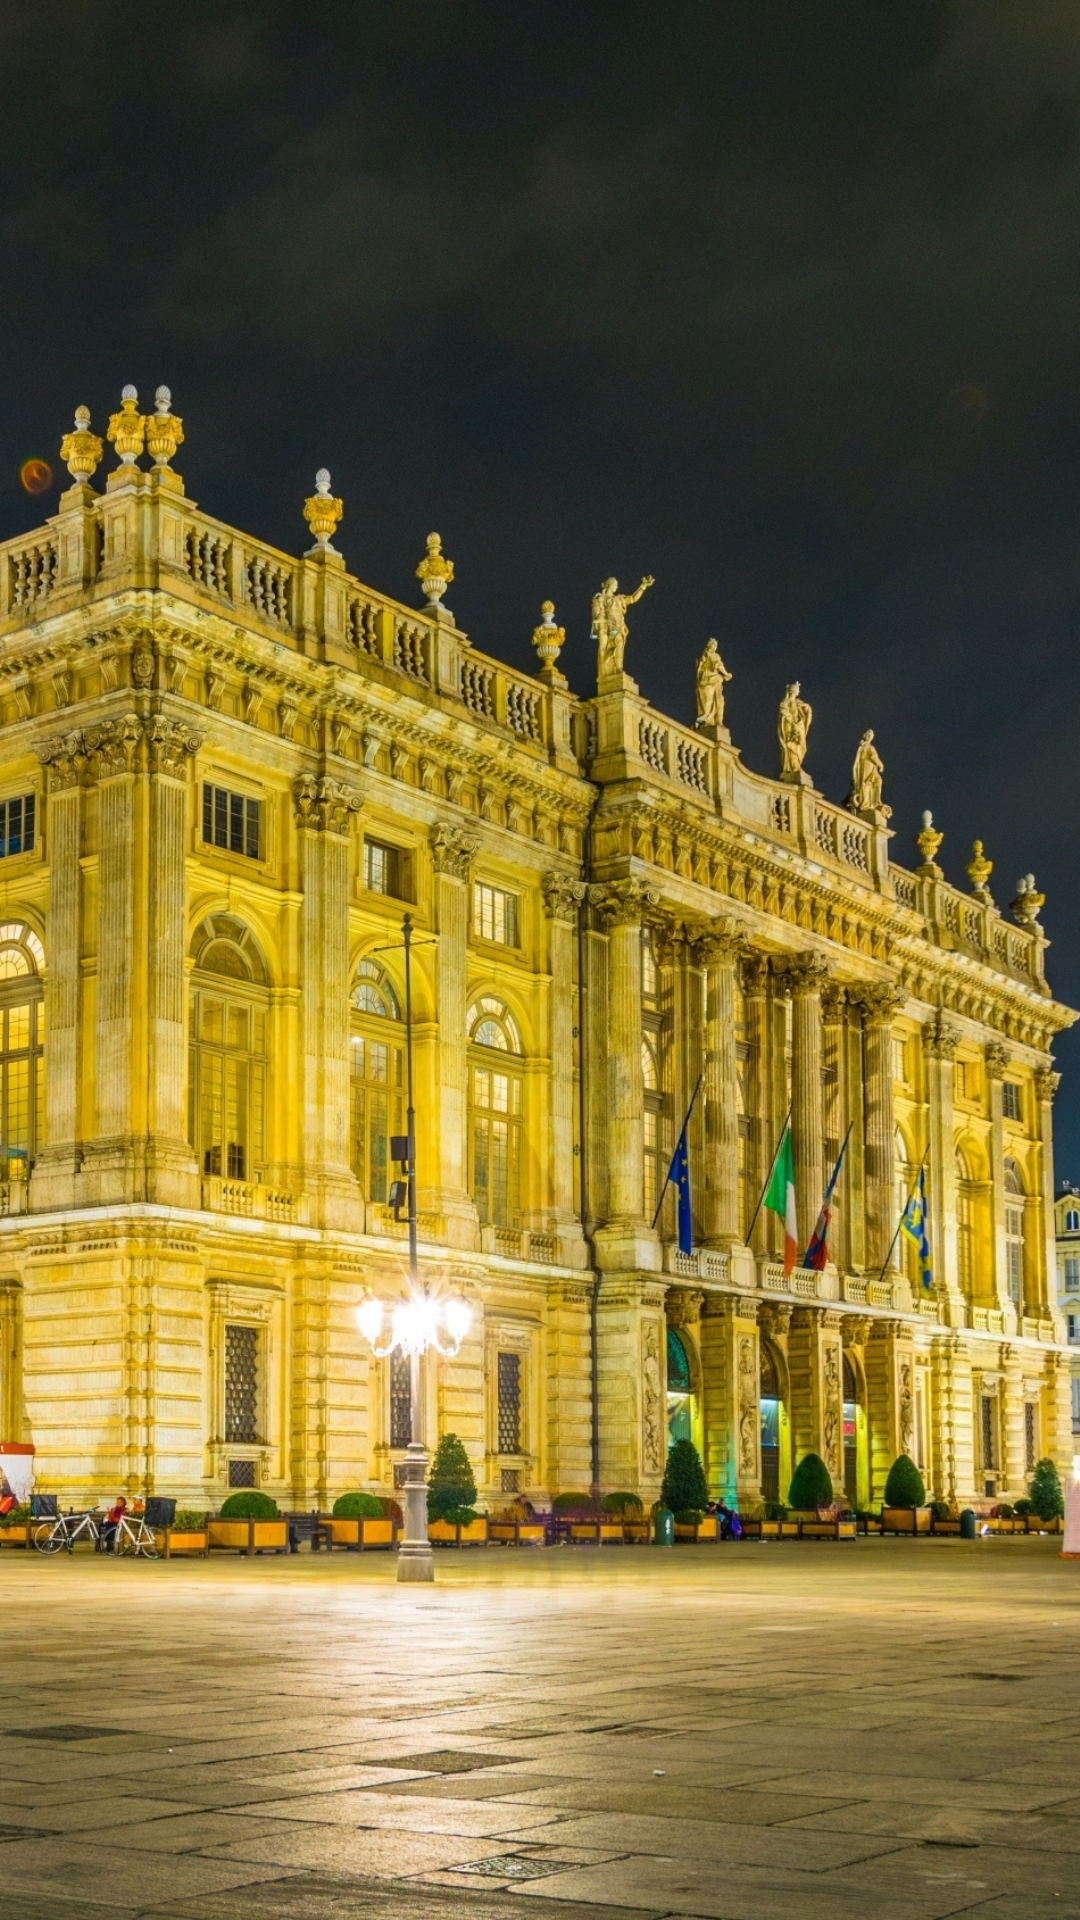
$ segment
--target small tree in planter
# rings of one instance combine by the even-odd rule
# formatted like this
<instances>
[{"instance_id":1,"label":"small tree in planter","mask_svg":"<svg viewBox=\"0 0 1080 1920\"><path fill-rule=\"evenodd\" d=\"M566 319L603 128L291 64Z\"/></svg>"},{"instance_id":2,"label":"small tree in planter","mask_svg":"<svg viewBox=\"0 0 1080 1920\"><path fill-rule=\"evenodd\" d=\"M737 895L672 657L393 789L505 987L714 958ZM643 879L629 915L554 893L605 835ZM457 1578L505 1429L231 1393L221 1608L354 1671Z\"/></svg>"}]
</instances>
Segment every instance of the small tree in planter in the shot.
<instances>
[{"instance_id":1,"label":"small tree in planter","mask_svg":"<svg viewBox=\"0 0 1080 1920\"><path fill-rule=\"evenodd\" d=\"M702 1516L708 1500L707 1486L700 1456L690 1439L680 1439L673 1444L668 1454L660 1497L661 1505L670 1509L682 1524L692 1523Z\"/></svg>"},{"instance_id":2,"label":"small tree in planter","mask_svg":"<svg viewBox=\"0 0 1080 1920\"><path fill-rule=\"evenodd\" d=\"M797 1511L812 1511L831 1506L833 1501L833 1488L830 1474L823 1460L816 1453L810 1452L803 1456L795 1470L788 1493L788 1507Z\"/></svg>"},{"instance_id":3,"label":"small tree in planter","mask_svg":"<svg viewBox=\"0 0 1080 1920\"><path fill-rule=\"evenodd\" d=\"M219 1517L224 1520L238 1519L264 1521L280 1518L278 1504L268 1495L257 1490L235 1492L226 1498L221 1507Z\"/></svg>"},{"instance_id":4,"label":"small tree in planter","mask_svg":"<svg viewBox=\"0 0 1080 1920\"><path fill-rule=\"evenodd\" d=\"M917 1466L907 1454L901 1454L892 1465L885 1485L883 1505L892 1508L915 1508L923 1506L926 1498L925 1485Z\"/></svg>"},{"instance_id":5,"label":"small tree in planter","mask_svg":"<svg viewBox=\"0 0 1080 1920\"><path fill-rule=\"evenodd\" d=\"M381 1498L362 1490L345 1492L336 1499L332 1511L332 1517L339 1519L375 1519L384 1517L384 1504Z\"/></svg>"},{"instance_id":6,"label":"small tree in planter","mask_svg":"<svg viewBox=\"0 0 1080 1920\"><path fill-rule=\"evenodd\" d=\"M1064 1500L1060 1476L1052 1459L1046 1457L1037 1462L1029 1488L1031 1512L1039 1519L1048 1520L1062 1518L1064 1514Z\"/></svg>"},{"instance_id":7,"label":"small tree in planter","mask_svg":"<svg viewBox=\"0 0 1080 1920\"><path fill-rule=\"evenodd\" d=\"M448 1433L442 1436L435 1451L428 1483L428 1513L430 1522L444 1519L453 1524L466 1524L474 1518L473 1505L478 1495L472 1468L464 1446L456 1434Z\"/></svg>"}]
</instances>

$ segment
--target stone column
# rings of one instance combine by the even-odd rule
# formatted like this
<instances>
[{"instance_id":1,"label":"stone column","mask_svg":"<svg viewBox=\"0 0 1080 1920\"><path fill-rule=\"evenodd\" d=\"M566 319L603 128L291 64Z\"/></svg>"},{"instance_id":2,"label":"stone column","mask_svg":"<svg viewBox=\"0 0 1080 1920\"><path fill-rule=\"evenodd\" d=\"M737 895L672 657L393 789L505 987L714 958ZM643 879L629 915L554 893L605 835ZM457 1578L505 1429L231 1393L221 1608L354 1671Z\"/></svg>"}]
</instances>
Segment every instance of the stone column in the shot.
<instances>
[{"instance_id":1,"label":"stone column","mask_svg":"<svg viewBox=\"0 0 1080 1920\"><path fill-rule=\"evenodd\" d=\"M157 715L149 724L150 779L148 940L149 1096L147 1159L147 1200L182 1206L199 1206L198 1166L187 1138L187 1015L185 973L188 763L203 741L184 724Z\"/></svg>"},{"instance_id":2,"label":"stone column","mask_svg":"<svg viewBox=\"0 0 1080 1920\"><path fill-rule=\"evenodd\" d=\"M576 1491L590 1487L592 1476L591 1325L591 1285L584 1276L577 1282L553 1282L549 1293L546 1320L547 1383L545 1396L547 1464L552 1491Z\"/></svg>"},{"instance_id":3,"label":"stone column","mask_svg":"<svg viewBox=\"0 0 1080 1920\"><path fill-rule=\"evenodd\" d=\"M477 1212L468 1187L467 1122L467 942L470 866L480 843L477 836L438 822L431 835L435 916L438 943L435 974L438 1029L438 1130L439 1176L436 1208L445 1217L449 1244L472 1249L478 1242Z\"/></svg>"},{"instance_id":4,"label":"stone column","mask_svg":"<svg viewBox=\"0 0 1080 1920\"><path fill-rule=\"evenodd\" d=\"M1006 1315L1005 1325L1011 1327L1016 1310L1008 1295L1004 1180L1003 1079L1009 1063L1008 1049L1000 1042L990 1041L984 1050L990 1120L989 1156L990 1162L990 1196L992 1251L992 1268L987 1291L994 1305Z\"/></svg>"},{"instance_id":5,"label":"stone column","mask_svg":"<svg viewBox=\"0 0 1080 1920\"><path fill-rule=\"evenodd\" d=\"M915 1403L914 1354L910 1331L904 1322L890 1319L871 1322L865 1347L871 1503L880 1502L889 1470L900 1453L913 1454Z\"/></svg>"},{"instance_id":6,"label":"stone column","mask_svg":"<svg viewBox=\"0 0 1080 1920\"><path fill-rule=\"evenodd\" d=\"M744 957L742 970L746 1039L748 1051L746 1083L746 1117L748 1124L746 1147L745 1213L739 1227L740 1235L745 1234L762 1188L774 1143L774 1131L769 1094L769 1022L768 1017L769 971L765 955L751 952ZM765 1225L761 1210L751 1239L754 1251L759 1254L765 1251Z\"/></svg>"},{"instance_id":7,"label":"stone column","mask_svg":"<svg viewBox=\"0 0 1080 1920\"><path fill-rule=\"evenodd\" d=\"M887 983L869 983L859 988L858 997L863 1009L865 1040L865 1086L864 1099L865 1133L866 1263L870 1271L880 1271L887 1257L896 1225L895 1124L893 1101L892 1018L905 999L899 988Z\"/></svg>"},{"instance_id":8,"label":"stone column","mask_svg":"<svg viewBox=\"0 0 1080 1920\"><path fill-rule=\"evenodd\" d=\"M959 1287L953 1101L954 1058L961 1039L960 1031L939 1014L922 1032L927 1065L929 1154L928 1159L928 1208L930 1216L930 1241L935 1284L943 1296L949 1325L965 1326L968 1312Z\"/></svg>"},{"instance_id":9,"label":"stone column","mask_svg":"<svg viewBox=\"0 0 1080 1920\"><path fill-rule=\"evenodd\" d=\"M145 1029L145 1003L140 992L136 1003L136 980L142 969L136 967L136 761L143 738L143 722L131 712L87 731L86 742L98 791L98 887L95 1052L96 1136L88 1143L84 1168L84 1197L101 1204L135 1197L134 1074Z\"/></svg>"},{"instance_id":10,"label":"stone column","mask_svg":"<svg viewBox=\"0 0 1080 1920\"><path fill-rule=\"evenodd\" d=\"M847 1247L850 1272L860 1274L868 1268L866 1229L866 1160L864 1128L860 1121L864 1111L864 1065L862 1029L853 1007L849 1006L842 1034L842 1069L844 1074L847 1114L856 1121L849 1141L842 1182L846 1190Z\"/></svg>"},{"instance_id":11,"label":"stone column","mask_svg":"<svg viewBox=\"0 0 1080 1920\"><path fill-rule=\"evenodd\" d=\"M1032 1249L1038 1248L1038 1272L1026 1278L1025 1287L1029 1302L1034 1294L1039 1316L1055 1316L1060 1330L1055 1281L1056 1267L1052 1117L1053 1100L1060 1081L1060 1075L1047 1066L1038 1069L1034 1076L1034 1089L1037 1106L1040 1184L1036 1214L1039 1229L1029 1235Z\"/></svg>"},{"instance_id":12,"label":"stone column","mask_svg":"<svg viewBox=\"0 0 1080 1920\"><path fill-rule=\"evenodd\" d=\"M845 1052L848 1007L845 989L833 980L822 991L823 1047L823 1102L824 1162L827 1176L831 1172L844 1140L848 1123L847 1084ZM850 1221L849 1188L850 1170L846 1153L844 1164L834 1197L828 1249L830 1261L842 1272L849 1271Z\"/></svg>"},{"instance_id":13,"label":"stone column","mask_svg":"<svg viewBox=\"0 0 1080 1920\"><path fill-rule=\"evenodd\" d=\"M575 1183L574 952L577 913L585 892L584 884L556 871L544 875L542 885L548 932L548 972L550 1073L548 1111L548 1190L545 1198L544 1223L563 1233L578 1231Z\"/></svg>"},{"instance_id":14,"label":"stone column","mask_svg":"<svg viewBox=\"0 0 1080 1920\"><path fill-rule=\"evenodd\" d=\"M705 974L704 1067L704 1184L702 1228L705 1245L730 1247L741 1239L738 1184L738 1129L736 1035L736 970L742 943L736 928L729 923L711 928L695 940L694 953Z\"/></svg>"},{"instance_id":15,"label":"stone column","mask_svg":"<svg viewBox=\"0 0 1080 1920\"><path fill-rule=\"evenodd\" d=\"M601 1266L623 1268L656 1268L659 1264L659 1242L644 1214L644 1090L641 1063L642 1033L641 1002L641 927L646 908L656 904L656 895L635 880L627 880L604 888L598 903L608 932L608 1012L606 1078L607 1106L608 1223L595 1235Z\"/></svg>"},{"instance_id":16,"label":"stone column","mask_svg":"<svg viewBox=\"0 0 1080 1920\"><path fill-rule=\"evenodd\" d=\"M615 1275L601 1282L598 1311L600 1477L602 1488L637 1490L647 1504L658 1497L666 1455L666 1337L663 1287L641 1282L630 1275Z\"/></svg>"},{"instance_id":17,"label":"stone column","mask_svg":"<svg viewBox=\"0 0 1080 1920\"><path fill-rule=\"evenodd\" d=\"M793 1469L808 1452L815 1452L825 1461L836 1489L843 1486L841 1312L809 1307L798 1307L793 1311L788 1338L788 1360L790 1384Z\"/></svg>"},{"instance_id":18,"label":"stone column","mask_svg":"<svg viewBox=\"0 0 1080 1920\"><path fill-rule=\"evenodd\" d=\"M785 974L793 998L793 1075L792 1136L799 1235L799 1260L808 1246L820 1208L825 1180L822 1123L821 993L829 973L824 957L808 951L788 961Z\"/></svg>"},{"instance_id":19,"label":"stone column","mask_svg":"<svg viewBox=\"0 0 1080 1920\"><path fill-rule=\"evenodd\" d=\"M82 852L86 750L82 732L74 731L42 743L37 752L48 780L49 895L46 934L45 1142L40 1143L31 1185L34 1209L73 1205L79 1145L84 1123L79 1100L82 1003L81 949L83 906Z\"/></svg>"},{"instance_id":20,"label":"stone column","mask_svg":"<svg viewBox=\"0 0 1080 1920\"><path fill-rule=\"evenodd\" d=\"M300 921L305 1185L314 1214L312 1224L360 1231L362 1219L358 1184L349 1163L348 1133L350 1104L348 915L350 884L350 824L362 803L355 789L334 777L305 774L296 779L294 791L303 893Z\"/></svg>"},{"instance_id":21,"label":"stone column","mask_svg":"<svg viewBox=\"0 0 1080 1920\"><path fill-rule=\"evenodd\" d=\"M970 1358L956 1332L935 1336L932 1345L932 1380L933 1414L931 1429L933 1491L937 1498L967 1501L976 1493L975 1482L973 1383Z\"/></svg>"}]
</instances>

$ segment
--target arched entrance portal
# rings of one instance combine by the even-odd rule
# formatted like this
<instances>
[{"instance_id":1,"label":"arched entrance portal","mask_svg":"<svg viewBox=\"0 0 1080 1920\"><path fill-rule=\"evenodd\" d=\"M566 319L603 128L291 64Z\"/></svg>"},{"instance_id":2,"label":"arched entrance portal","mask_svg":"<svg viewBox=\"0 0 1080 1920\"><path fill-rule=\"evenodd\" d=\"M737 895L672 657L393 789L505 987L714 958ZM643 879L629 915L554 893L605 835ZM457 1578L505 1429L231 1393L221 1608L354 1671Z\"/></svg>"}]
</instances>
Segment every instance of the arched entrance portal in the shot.
<instances>
[{"instance_id":1,"label":"arched entrance portal","mask_svg":"<svg viewBox=\"0 0 1080 1920\"><path fill-rule=\"evenodd\" d=\"M780 1500L782 1401L779 1373L775 1357L763 1338L760 1353L760 1409L761 1483L763 1500L776 1502Z\"/></svg>"},{"instance_id":2,"label":"arched entrance portal","mask_svg":"<svg viewBox=\"0 0 1080 1920\"><path fill-rule=\"evenodd\" d=\"M865 1413L859 1377L856 1369L845 1352L843 1359L843 1436L844 1488L848 1502L856 1509L868 1496L862 1485L865 1476L861 1473L862 1459L865 1449Z\"/></svg>"},{"instance_id":3,"label":"arched entrance portal","mask_svg":"<svg viewBox=\"0 0 1080 1920\"><path fill-rule=\"evenodd\" d=\"M667 1403L669 1446L679 1440L693 1438L693 1406L692 1377L689 1356L681 1335L673 1328L669 1327L667 1333Z\"/></svg>"}]
</instances>

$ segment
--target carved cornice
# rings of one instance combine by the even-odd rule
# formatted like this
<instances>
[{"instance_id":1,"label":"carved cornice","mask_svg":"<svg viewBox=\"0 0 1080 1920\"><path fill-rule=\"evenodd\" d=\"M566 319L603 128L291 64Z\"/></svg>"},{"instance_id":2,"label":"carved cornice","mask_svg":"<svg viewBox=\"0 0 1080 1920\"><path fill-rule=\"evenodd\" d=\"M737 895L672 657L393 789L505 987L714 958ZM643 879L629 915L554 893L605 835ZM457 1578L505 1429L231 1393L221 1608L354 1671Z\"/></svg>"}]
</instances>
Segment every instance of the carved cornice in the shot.
<instances>
[{"instance_id":1,"label":"carved cornice","mask_svg":"<svg viewBox=\"0 0 1080 1920\"><path fill-rule=\"evenodd\" d=\"M464 881L468 880L472 862L480 846L480 837L462 829L439 822L432 828L431 837L432 860L435 873Z\"/></svg>"},{"instance_id":2,"label":"carved cornice","mask_svg":"<svg viewBox=\"0 0 1080 1920\"><path fill-rule=\"evenodd\" d=\"M953 1060L961 1042L962 1037L961 1030L945 1019L939 1013L932 1022L928 1023L923 1029L922 1037L924 1049L930 1057L949 1061Z\"/></svg>"},{"instance_id":3,"label":"carved cornice","mask_svg":"<svg viewBox=\"0 0 1080 1920\"><path fill-rule=\"evenodd\" d=\"M188 758L197 753L205 737L180 721L169 720L156 714L147 727L151 773L183 778Z\"/></svg>"},{"instance_id":4,"label":"carved cornice","mask_svg":"<svg viewBox=\"0 0 1080 1920\"><path fill-rule=\"evenodd\" d=\"M294 784L294 800L297 822L301 829L347 835L351 816L360 812L364 801L356 789L344 782L330 776L300 775Z\"/></svg>"},{"instance_id":5,"label":"carved cornice","mask_svg":"<svg viewBox=\"0 0 1080 1920\"><path fill-rule=\"evenodd\" d=\"M584 883L557 871L552 871L543 875L541 884L546 914L552 919L571 922L575 920L578 908L585 896L586 888Z\"/></svg>"}]
</instances>

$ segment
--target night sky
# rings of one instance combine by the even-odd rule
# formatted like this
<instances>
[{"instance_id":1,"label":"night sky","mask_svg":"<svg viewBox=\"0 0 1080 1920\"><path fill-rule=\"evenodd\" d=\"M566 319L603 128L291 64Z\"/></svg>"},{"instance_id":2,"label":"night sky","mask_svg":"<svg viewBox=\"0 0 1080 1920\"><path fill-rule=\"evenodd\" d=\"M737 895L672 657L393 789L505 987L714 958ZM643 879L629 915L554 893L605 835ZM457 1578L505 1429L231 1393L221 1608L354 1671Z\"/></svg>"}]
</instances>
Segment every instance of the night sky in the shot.
<instances>
[{"instance_id":1,"label":"night sky","mask_svg":"<svg viewBox=\"0 0 1080 1920\"><path fill-rule=\"evenodd\" d=\"M1003 909L1030 868L1047 895L1048 971L1057 996L1080 1005L1080 913L1076 885L1080 574L1080 10L1073 0L668 3L489 0L164 5L0 0L0 538L36 525L55 506L21 491L21 462L50 459L81 401L101 433L123 383L170 385L188 437L175 463L204 509L297 553L309 542L299 509L322 463L347 506L337 543L359 577L414 604L425 534L437 527L458 572L448 601L478 647L528 668L540 600L552 597L569 638L561 664L581 694L594 686L588 600L604 575L658 582L633 615L627 665L659 708L690 720L695 656L714 634L733 673L727 717L748 766L776 772L775 706L795 676L815 710L807 766L824 794L842 800L860 732L875 728L901 863L912 865L921 809L933 808L946 875L962 887L973 836L984 839ZM1059 1041L1058 1176L1080 1178L1080 1036Z\"/></svg>"}]
</instances>

